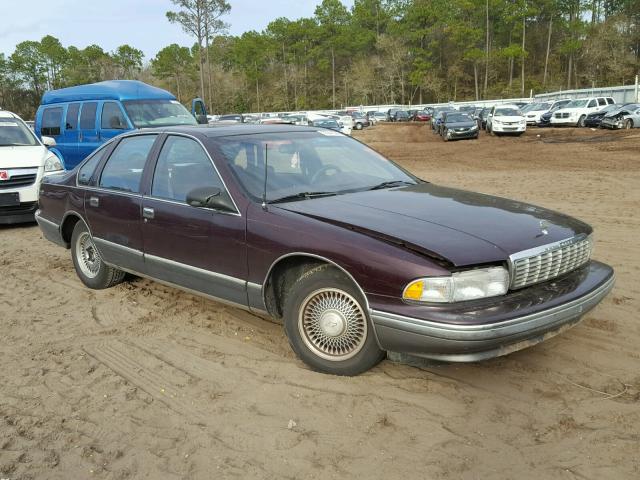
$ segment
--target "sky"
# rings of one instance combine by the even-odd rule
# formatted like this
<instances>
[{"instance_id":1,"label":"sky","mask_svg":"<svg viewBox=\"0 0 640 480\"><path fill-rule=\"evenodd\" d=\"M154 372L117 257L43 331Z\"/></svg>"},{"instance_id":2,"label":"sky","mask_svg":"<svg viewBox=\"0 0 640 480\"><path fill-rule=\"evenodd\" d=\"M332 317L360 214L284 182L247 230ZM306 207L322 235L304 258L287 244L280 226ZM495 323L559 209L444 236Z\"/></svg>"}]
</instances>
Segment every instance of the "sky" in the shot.
<instances>
[{"instance_id":1,"label":"sky","mask_svg":"<svg viewBox=\"0 0 640 480\"><path fill-rule=\"evenodd\" d=\"M171 24L166 20L165 12L176 9L170 0L0 0L0 9L2 16L0 22L0 52L10 56L17 44L25 40L38 40L49 34L59 39L66 48L71 45L82 48L92 44L97 44L107 51L113 51L121 44L128 44L143 51L147 61L168 44L176 43L190 47L195 41L184 34L179 26ZM229 33L237 35L250 30L263 30L270 21L283 16L292 20L313 15L314 10L321 0L228 0L232 7L230 14L223 18L230 26ZM351 7L354 0L342 0L346 6Z\"/></svg>"}]
</instances>

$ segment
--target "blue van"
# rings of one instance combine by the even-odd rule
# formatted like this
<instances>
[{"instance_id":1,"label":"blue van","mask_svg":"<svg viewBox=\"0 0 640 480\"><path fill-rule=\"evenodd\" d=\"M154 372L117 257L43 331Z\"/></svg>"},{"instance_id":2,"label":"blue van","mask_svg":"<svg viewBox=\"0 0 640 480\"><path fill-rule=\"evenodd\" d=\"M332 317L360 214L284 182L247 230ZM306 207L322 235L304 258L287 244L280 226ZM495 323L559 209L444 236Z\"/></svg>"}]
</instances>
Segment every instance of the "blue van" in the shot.
<instances>
[{"instance_id":1,"label":"blue van","mask_svg":"<svg viewBox=\"0 0 640 480\"><path fill-rule=\"evenodd\" d=\"M171 93L139 81L123 80L114 80L50 91L44 94L39 108L36 114L34 130L39 137L45 136L54 138L57 145L49 149L61 159L66 169L71 170L99 146L106 141L124 132L139 128L185 125L195 125L199 123L207 123L206 109L201 99L193 100L191 114Z\"/></svg>"}]
</instances>

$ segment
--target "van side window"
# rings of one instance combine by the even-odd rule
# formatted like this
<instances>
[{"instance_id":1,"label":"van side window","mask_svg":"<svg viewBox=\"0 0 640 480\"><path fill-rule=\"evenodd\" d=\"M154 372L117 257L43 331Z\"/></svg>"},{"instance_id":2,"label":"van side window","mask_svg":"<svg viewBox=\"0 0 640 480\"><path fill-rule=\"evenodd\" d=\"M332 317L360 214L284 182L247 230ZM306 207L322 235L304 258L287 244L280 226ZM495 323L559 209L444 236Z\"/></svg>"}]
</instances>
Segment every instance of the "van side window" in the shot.
<instances>
[{"instance_id":1,"label":"van side window","mask_svg":"<svg viewBox=\"0 0 640 480\"><path fill-rule=\"evenodd\" d=\"M80 107L80 103L72 103L67 107L66 123L65 130L76 130L78 126L78 116Z\"/></svg>"},{"instance_id":2,"label":"van side window","mask_svg":"<svg viewBox=\"0 0 640 480\"><path fill-rule=\"evenodd\" d=\"M122 130L129 129L125 118L118 104L114 102L105 102L102 109L101 122L101 129L115 129Z\"/></svg>"},{"instance_id":3,"label":"van side window","mask_svg":"<svg viewBox=\"0 0 640 480\"><path fill-rule=\"evenodd\" d=\"M104 188L133 193L138 193L140 190L140 183L147 158L150 151L156 139L156 135L139 135L122 139L107 161L102 171L99 186Z\"/></svg>"},{"instance_id":4,"label":"van side window","mask_svg":"<svg viewBox=\"0 0 640 480\"><path fill-rule=\"evenodd\" d=\"M77 181L79 185L89 185L92 176L96 168L109 148L105 147L96 152L90 159L88 159L80 169L78 174Z\"/></svg>"},{"instance_id":5,"label":"van side window","mask_svg":"<svg viewBox=\"0 0 640 480\"><path fill-rule=\"evenodd\" d=\"M61 131L62 115L62 107L53 107L44 109L42 116L42 121L41 134L45 136L56 136L60 135Z\"/></svg>"},{"instance_id":6,"label":"van side window","mask_svg":"<svg viewBox=\"0 0 640 480\"><path fill-rule=\"evenodd\" d=\"M82 105L80 120L80 129L85 130L93 130L97 127L95 126L97 107L97 102L87 102Z\"/></svg>"}]
</instances>

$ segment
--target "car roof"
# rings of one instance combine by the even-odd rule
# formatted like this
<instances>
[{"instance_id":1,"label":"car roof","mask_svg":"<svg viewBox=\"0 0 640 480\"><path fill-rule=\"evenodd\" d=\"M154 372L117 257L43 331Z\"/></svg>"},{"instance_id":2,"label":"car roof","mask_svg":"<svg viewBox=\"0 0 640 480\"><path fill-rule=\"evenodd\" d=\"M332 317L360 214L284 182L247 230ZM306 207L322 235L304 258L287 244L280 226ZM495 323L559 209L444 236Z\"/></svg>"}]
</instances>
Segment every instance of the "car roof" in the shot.
<instances>
[{"instance_id":1,"label":"car roof","mask_svg":"<svg viewBox=\"0 0 640 480\"><path fill-rule=\"evenodd\" d=\"M495 107L496 109L501 108L508 108L520 110L520 106L519 106L515 104L505 104L501 105L496 105Z\"/></svg>"},{"instance_id":2,"label":"car roof","mask_svg":"<svg viewBox=\"0 0 640 480\"><path fill-rule=\"evenodd\" d=\"M17 115L5 110L0 110L0 118L19 118Z\"/></svg>"},{"instance_id":3,"label":"car roof","mask_svg":"<svg viewBox=\"0 0 640 480\"><path fill-rule=\"evenodd\" d=\"M75 101L98 100L117 100L121 101L134 100L176 100L176 97L166 90L151 86L142 82L133 80L112 80L101 82L77 86L46 92L43 96L41 104L45 105Z\"/></svg>"},{"instance_id":4,"label":"car roof","mask_svg":"<svg viewBox=\"0 0 640 480\"><path fill-rule=\"evenodd\" d=\"M236 124L232 125L222 125L176 126L152 128L139 130L137 132L145 133L154 132L187 134L201 137L214 138L219 138L246 135L287 133L298 132L318 132L317 128L305 126L299 126L287 124L255 125L257 124Z\"/></svg>"}]
</instances>

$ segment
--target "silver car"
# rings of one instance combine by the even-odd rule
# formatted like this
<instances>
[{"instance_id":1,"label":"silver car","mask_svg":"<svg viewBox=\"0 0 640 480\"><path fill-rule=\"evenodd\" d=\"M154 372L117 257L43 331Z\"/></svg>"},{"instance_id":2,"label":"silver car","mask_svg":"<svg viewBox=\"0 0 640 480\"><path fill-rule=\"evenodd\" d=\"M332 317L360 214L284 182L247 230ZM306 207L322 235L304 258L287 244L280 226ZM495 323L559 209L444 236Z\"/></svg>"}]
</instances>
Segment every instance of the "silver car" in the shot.
<instances>
[{"instance_id":1,"label":"silver car","mask_svg":"<svg viewBox=\"0 0 640 480\"><path fill-rule=\"evenodd\" d=\"M640 104L632 103L620 107L620 108L612 111L604 116L601 125L602 128L615 129L623 129L640 128Z\"/></svg>"}]
</instances>

